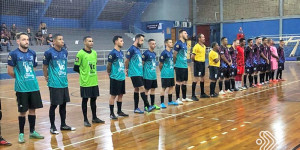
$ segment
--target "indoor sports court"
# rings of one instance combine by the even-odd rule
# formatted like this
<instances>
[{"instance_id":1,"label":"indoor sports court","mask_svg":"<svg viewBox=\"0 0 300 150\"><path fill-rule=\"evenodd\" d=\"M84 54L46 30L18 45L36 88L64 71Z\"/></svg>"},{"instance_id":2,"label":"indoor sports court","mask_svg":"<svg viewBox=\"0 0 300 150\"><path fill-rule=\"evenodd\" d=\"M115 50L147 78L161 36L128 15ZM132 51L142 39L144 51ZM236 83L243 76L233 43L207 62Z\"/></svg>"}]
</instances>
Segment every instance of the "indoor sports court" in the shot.
<instances>
[{"instance_id":1,"label":"indoor sports court","mask_svg":"<svg viewBox=\"0 0 300 150\"><path fill-rule=\"evenodd\" d=\"M127 150L131 149L144 150L152 149L167 150L171 149L180 150L295 150L300 149L299 131L300 85L300 7L297 0L248 1L244 0L0 0L1 41L0 59L0 149L8 150L27 149L55 149ZM37 106L40 101L43 107ZM92 103L94 97L96 102Z\"/></svg>"}]
</instances>

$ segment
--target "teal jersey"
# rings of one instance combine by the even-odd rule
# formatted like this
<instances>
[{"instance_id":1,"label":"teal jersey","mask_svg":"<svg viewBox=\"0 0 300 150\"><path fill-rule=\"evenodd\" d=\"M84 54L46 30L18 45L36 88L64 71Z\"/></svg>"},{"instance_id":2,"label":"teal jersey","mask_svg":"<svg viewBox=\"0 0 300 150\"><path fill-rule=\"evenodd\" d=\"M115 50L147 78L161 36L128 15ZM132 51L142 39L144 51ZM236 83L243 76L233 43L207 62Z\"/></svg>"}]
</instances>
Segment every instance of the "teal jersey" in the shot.
<instances>
[{"instance_id":1,"label":"teal jersey","mask_svg":"<svg viewBox=\"0 0 300 150\"><path fill-rule=\"evenodd\" d=\"M156 53L154 52L149 51L151 50L147 50L143 53L142 58L143 62L144 60L143 74L143 78L149 80L155 80L157 79L156 72Z\"/></svg>"},{"instance_id":2,"label":"teal jersey","mask_svg":"<svg viewBox=\"0 0 300 150\"><path fill-rule=\"evenodd\" d=\"M175 65L176 68L188 68L187 59L187 44L182 42L181 40L178 40L174 46L174 50L178 52Z\"/></svg>"},{"instance_id":3,"label":"teal jersey","mask_svg":"<svg viewBox=\"0 0 300 150\"><path fill-rule=\"evenodd\" d=\"M14 88L16 92L29 92L38 91L39 89L38 80L37 82L36 75L34 69L37 65L36 53L32 50L28 49L28 51L27 52L23 52L19 49L17 49L9 53L8 58L8 65L14 67L15 81L15 88Z\"/></svg>"},{"instance_id":4,"label":"teal jersey","mask_svg":"<svg viewBox=\"0 0 300 150\"><path fill-rule=\"evenodd\" d=\"M174 69L173 58L173 54L172 50L170 51L164 50L161 54L159 61L163 64L161 72L161 78L174 78Z\"/></svg>"},{"instance_id":5,"label":"teal jersey","mask_svg":"<svg viewBox=\"0 0 300 150\"><path fill-rule=\"evenodd\" d=\"M54 49L56 48L51 48L44 53L43 64L48 66L48 87L57 88L64 88L68 87L67 70L67 61L68 53L66 49L62 48L61 51L58 51Z\"/></svg>"},{"instance_id":6,"label":"teal jersey","mask_svg":"<svg viewBox=\"0 0 300 150\"><path fill-rule=\"evenodd\" d=\"M128 75L129 77L140 76L142 77L143 75L143 70L142 57L140 49L136 47L133 44L128 50L126 56L126 58L130 60L129 62Z\"/></svg>"},{"instance_id":7,"label":"teal jersey","mask_svg":"<svg viewBox=\"0 0 300 150\"><path fill-rule=\"evenodd\" d=\"M122 50L118 51L115 49L114 49L109 53L108 58L108 62L112 63L111 69L110 78L120 81L124 81L125 79L125 74L124 69L125 71L124 64L124 58L123 58L124 56Z\"/></svg>"}]
</instances>

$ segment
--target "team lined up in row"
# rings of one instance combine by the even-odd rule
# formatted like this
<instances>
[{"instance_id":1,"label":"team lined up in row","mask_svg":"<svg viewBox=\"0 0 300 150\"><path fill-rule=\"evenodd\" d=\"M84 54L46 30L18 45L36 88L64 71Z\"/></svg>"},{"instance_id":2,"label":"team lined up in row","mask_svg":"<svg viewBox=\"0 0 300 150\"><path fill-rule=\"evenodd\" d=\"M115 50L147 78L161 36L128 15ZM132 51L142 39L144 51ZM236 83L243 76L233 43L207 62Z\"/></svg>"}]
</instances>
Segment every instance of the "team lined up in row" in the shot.
<instances>
[{"instance_id":1,"label":"team lined up in row","mask_svg":"<svg viewBox=\"0 0 300 150\"><path fill-rule=\"evenodd\" d=\"M165 49L161 54L159 58L159 68L161 72L161 78L162 90L160 96L161 101L160 107L155 104L155 90L157 87L156 65L155 40L152 39L148 40L149 49L142 54L140 48L144 41L144 35L140 34L136 35L135 40L133 44L126 53L126 59L124 62L124 55L121 49L124 43L121 36L116 36L113 38L114 48L108 55L107 71L110 78L110 92L111 96L109 101L110 113L110 118L115 119L119 118L114 114L114 102L116 98L118 108L117 112L118 116L126 117L129 115L122 112L122 98L125 93L125 77L127 76L131 78L134 89L134 113L145 113L138 107L139 101L139 94L142 98L144 103L144 110L149 112L155 109L166 108L164 100L165 91L168 93L168 105L179 105L187 102L198 101L195 92L197 81L200 81L201 92L200 97L205 98L219 96L215 92L216 81L219 79L220 95L225 93L222 89L223 81L225 78L225 92L231 92L230 89L237 91L241 86L241 80L245 66L246 73L244 77L244 82L249 75L250 86L254 86L261 85L257 81L257 72L260 71L260 82L264 84L264 73L272 78L276 69L276 65L274 59L279 60L279 70L283 70L284 57L283 52L283 41L280 42L279 57L274 51L272 40L263 39L264 44L259 46L261 39L256 37L256 43L252 49L253 40L248 40L248 46L244 52L245 38L235 42L229 50L227 47L227 38L222 38L220 48L217 42L212 43L212 49L209 54L210 91L210 95L206 95L204 91L205 61L205 38L203 34L198 35L198 42L193 49L191 58L194 62L194 80L192 86L192 97L190 100L186 95L187 89L186 84L188 80L187 46L186 43L188 36L186 30L179 30L179 39L174 46L172 40L168 39L165 40ZM8 58L8 74L15 79L15 89L17 98L19 115L19 142L24 144L24 129L26 112L29 110L28 118L30 126L30 138L42 139L43 137L35 131L35 109L42 108L43 106L40 95L38 82L34 70L37 65L36 54L33 50L28 49L29 43L28 37L24 32L16 36L19 48L9 53ZM74 130L76 129L65 124L66 114L66 103L70 101L68 86L67 71L67 66L68 52L63 47L64 43L62 35L57 34L52 37L54 46L44 53L43 64L43 70L45 79L49 88L51 105L49 111L49 115L51 126L49 131L53 134L58 134L55 124L55 110L58 104L60 108L61 124L60 130ZM89 36L83 38L84 44L84 48L77 53L74 65L74 70L80 74L80 92L82 99L82 110L84 118L84 125L90 127L91 125L88 120L87 115L87 104L89 97L92 113L92 123L105 123L96 116L96 100L99 95L97 68L97 53L93 48L93 38ZM172 101L172 94L175 85L176 100ZM254 73L255 82L253 85L252 73ZM151 103L148 102L148 95L150 95ZM282 72L278 71L281 80ZM182 94L182 100L180 97L180 91ZM175 84L175 74L176 76L176 87ZM231 82L232 88L229 87Z\"/></svg>"}]
</instances>

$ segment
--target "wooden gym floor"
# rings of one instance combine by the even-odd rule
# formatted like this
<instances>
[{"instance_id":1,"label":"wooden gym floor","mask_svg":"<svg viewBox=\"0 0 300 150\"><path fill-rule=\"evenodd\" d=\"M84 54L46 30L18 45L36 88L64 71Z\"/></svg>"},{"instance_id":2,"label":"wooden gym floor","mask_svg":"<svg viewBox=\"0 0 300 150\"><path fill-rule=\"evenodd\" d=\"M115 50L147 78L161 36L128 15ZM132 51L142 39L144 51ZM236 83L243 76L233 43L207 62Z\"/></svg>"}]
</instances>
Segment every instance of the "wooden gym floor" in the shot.
<instances>
[{"instance_id":1,"label":"wooden gym floor","mask_svg":"<svg viewBox=\"0 0 300 150\"><path fill-rule=\"evenodd\" d=\"M257 88L253 88L222 97L207 99L202 99L198 102L186 102L180 106L171 106L163 110L156 110L150 113L138 114L133 114L133 89L130 78L126 78L126 94L123 99L123 110L130 115L128 118L121 118L117 121L111 121L109 118L109 108L108 104L109 94L109 78L105 72L99 72L99 86L101 95L97 101L97 113L99 118L105 120L106 124L94 124L89 128L83 126L83 118L81 110L81 100L79 90L78 74L69 74L69 88L71 97L71 101L67 106L67 124L77 128L77 131L63 132L58 135L51 135L49 131L50 126L48 114L49 104L49 92L43 77L38 77L44 108L37 110L37 115L36 130L46 137L42 140L33 140L28 138L29 133L28 121L26 121L25 130L26 144L18 144L18 117L14 86L14 80L0 80L0 97L2 101L3 117L1 122L2 136L14 145L10 147L0 147L0 149L117 149L216 149L241 150L258 149L263 145L269 145L262 142L270 140L272 135L276 149L291 149L300 144L300 110L300 62L287 62L283 74L283 76L286 81ZM192 74L190 70L187 97L191 95ZM160 78L158 78L159 87L156 92L156 104L160 104ZM209 94L209 87L208 72L207 70L205 82L205 91ZM60 119L58 109L56 110L56 125L59 129L60 123ZM88 107L88 116L91 122L91 112ZM199 84L197 84L197 95L199 95ZM143 105L140 97L140 109ZM218 85L215 90L218 91ZM164 100L167 101L167 95ZM175 93L173 97L175 100Z\"/></svg>"}]
</instances>

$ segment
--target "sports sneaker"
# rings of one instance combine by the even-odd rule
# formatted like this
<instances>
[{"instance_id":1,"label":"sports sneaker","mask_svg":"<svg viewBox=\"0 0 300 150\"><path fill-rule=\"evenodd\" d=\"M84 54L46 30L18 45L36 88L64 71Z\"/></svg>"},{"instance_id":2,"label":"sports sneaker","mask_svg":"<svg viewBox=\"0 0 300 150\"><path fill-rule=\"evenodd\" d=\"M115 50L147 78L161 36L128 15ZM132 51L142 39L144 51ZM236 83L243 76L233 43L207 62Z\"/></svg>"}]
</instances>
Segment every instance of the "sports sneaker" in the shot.
<instances>
[{"instance_id":1,"label":"sports sneaker","mask_svg":"<svg viewBox=\"0 0 300 150\"><path fill-rule=\"evenodd\" d=\"M150 112L156 108L152 106L148 106L150 107L145 107L144 110L148 112Z\"/></svg>"},{"instance_id":2,"label":"sports sneaker","mask_svg":"<svg viewBox=\"0 0 300 150\"><path fill-rule=\"evenodd\" d=\"M57 127L52 127L54 128L50 128L50 133L53 134L59 134L59 133L56 128Z\"/></svg>"},{"instance_id":3,"label":"sports sneaker","mask_svg":"<svg viewBox=\"0 0 300 150\"><path fill-rule=\"evenodd\" d=\"M87 127L91 127L91 123L90 125L89 121L84 121L84 126Z\"/></svg>"},{"instance_id":4,"label":"sports sneaker","mask_svg":"<svg viewBox=\"0 0 300 150\"><path fill-rule=\"evenodd\" d=\"M233 91L239 91L239 89L238 88L234 88Z\"/></svg>"},{"instance_id":5,"label":"sports sneaker","mask_svg":"<svg viewBox=\"0 0 300 150\"><path fill-rule=\"evenodd\" d=\"M68 126L69 125L63 125L65 126L61 126L60 129L61 130L75 131L76 129L76 128Z\"/></svg>"},{"instance_id":6,"label":"sports sneaker","mask_svg":"<svg viewBox=\"0 0 300 150\"><path fill-rule=\"evenodd\" d=\"M115 115L114 113L112 114L110 114L110 118L113 120L117 120L118 119Z\"/></svg>"},{"instance_id":7,"label":"sports sneaker","mask_svg":"<svg viewBox=\"0 0 300 150\"><path fill-rule=\"evenodd\" d=\"M241 87L237 88L240 90L238 91L243 91L243 88Z\"/></svg>"},{"instance_id":8,"label":"sports sneaker","mask_svg":"<svg viewBox=\"0 0 300 150\"><path fill-rule=\"evenodd\" d=\"M258 83L257 86L262 86L262 84Z\"/></svg>"},{"instance_id":9,"label":"sports sneaker","mask_svg":"<svg viewBox=\"0 0 300 150\"><path fill-rule=\"evenodd\" d=\"M178 104L179 105L183 105L183 103L180 99L179 97L176 101Z\"/></svg>"},{"instance_id":10,"label":"sports sneaker","mask_svg":"<svg viewBox=\"0 0 300 150\"><path fill-rule=\"evenodd\" d=\"M162 104L161 102L160 107L163 109L167 108L165 104L163 102Z\"/></svg>"},{"instance_id":11,"label":"sports sneaker","mask_svg":"<svg viewBox=\"0 0 300 150\"><path fill-rule=\"evenodd\" d=\"M257 85L255 84L251 85L254 87L257 87Z\"/></svg>"},{"instance_id":12,"label":"sports sneaker","mask_svg":"<svg viewBox=\"0 0 300 150\"><path fill-rule=\"evenodd\" d=\"M226 92L226 93L230 94L234 93L228 89Z\"/></svg>"},{"instance_id":13,"label":"sports sneaker","mask_svg":"<svg viewBox=\"0 0 300 150\"><path fill-rule=\"evenodd\" d=\"M209 96L213 98L215 97L218 97L218 94L216 93L212 94Z\"/></svg>"},{"instance_id":14,"label":"sports sneaker","mask_svg":"<svg viewBox=\"0 0 300 150\"><path fill-rule=\"evenodd\" d=\"M199 101L199 100L196 96L192 96L191 99L194 101Z\"/></svg>"},{"instance_id":15,"label":"sports sneaker","mask_svg":"<svg viewBox=\"0 0 300 150\"><path fill-rule=\"evenodd\" d=\"M143 111L138 108L134 110L134 113L143 114L145 112Z\"/></svg>"},{"instance_id":16,"label":"sports sneaker","mask_svg":"<svg viewBox=\"0 0 300 150\"><path fill-rule=\"evenodd\" d=\"M244 90L247 90L248 88L249 87L245 86L241 88Z\"/></svg>"},{"instance_id":17,"label":"sports sneaker","mask_svg":"<svg viewBox=\"0 0 300 150\"><path fill-rule=\"evenodd\" d=\"M103 123L104 124L106 122L98 118L96 118L92 120L92 123Z\"/></svg>"},{"instance_id":18,"label":"sports sneaker","mask_svg":"<svg viewBox=\"0 0 300 150\"><path fill-rule=\"evenodd\" d=\"M269 83L272 83L274 81L271 79L270 78Z\"/></svg>"},{"instance_id":19,"label":"sports sneaker","mask_svg":"<svg viewBox=\"0 0 300 150\"><path fill-rule=\"evenodd\" d=\"M180 105L176 102L172 101L167 103L169 104L167 105L176 105L174 106Z\"/></svg>"},{"instance_id":20,"label":"sports sneaker","mask_svg":"<svg viewBox=\"0 0 300 150\"><path fill-rule=\"evenodd\" d=\"M38 132L34 131L32 132L34 133L30 133L30 139L44 139L44 136L41 136Z\"/></svg>"},{"instance_id":21,"label":"sports sneaker","mask_svg":"<svg viewBox=\"0 0 300 150\"><path fill-rule=\"evenodd\" d=\"M155 104L151 107L153 107L157 110L160 110L160 107Z\"/></svg>"},{"instance_id":22,"label":"sports sneaker","mask_svg":"<svg viewBox=\"0 0 300 150\"><path fill-rule=\"evenodd\" d=\"M7 146L11 146L12 144L8 142L0 136L0 147L2 145Z\"/></svg>"},{"instance_id":23,"label":"sports sneaker","mask_svg":"<svg viewBox=\"0 0 300 150\"><path fill-rule=\"evenodd\" d=\"M264 85L266 83L262 82L261 85Z\"/></svg>"},{"instance_id":24,"label":"sports sneaker","mask_svg":"<svg viewBox=\"0 0 300 150\"><path fill-rule=\"evenodd\" d=\"M24 136L24 134L22 133L20 133L18 138L18 142L21 143L25 143Z\"/></svg>"},{"instance_id":25,"label":"sports sneaker","mask_svg":"<svg viewBox=\"0 0 300 150\"><path fill-rule=\"evenodd\" d=\"M184 102L193 102L193 100L188 98L186 98L181 100Z\"/></svg>"},{"instance_id":26,"label":"sports sneaker","mask_svg":"<svg viewBox=\"0 0 300 150\"><path fill-rule=\"evenodd\" d=\"M222 89L219 93L219 95L225 95L226 94Z\"/></svg>"},{"instance_id":27,"label":"sports sneaker","mask_svg":"<svg viewBox=\"0 0 300 150\"><path fill-rule=\"evenodd\" d=\"M205 93L203 94L201 94L200 98L209 98L209 96Z\"/></svg>"},{"instance_id":28,"label":"sports sneaker","mask_svg":"<svg viewBox=\"0 0 300 150\"><path fill-rule=\"evenodd\" d=\"M128 117L129 115L124 113L124 112L121 111L121 112L116 113L119 115L117 116Z\"/></svg>"}]
</instances>

